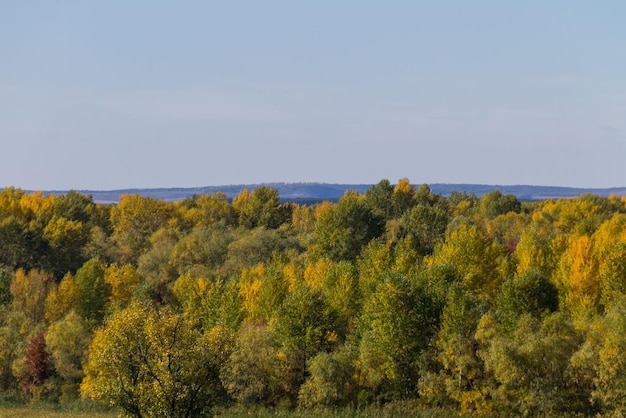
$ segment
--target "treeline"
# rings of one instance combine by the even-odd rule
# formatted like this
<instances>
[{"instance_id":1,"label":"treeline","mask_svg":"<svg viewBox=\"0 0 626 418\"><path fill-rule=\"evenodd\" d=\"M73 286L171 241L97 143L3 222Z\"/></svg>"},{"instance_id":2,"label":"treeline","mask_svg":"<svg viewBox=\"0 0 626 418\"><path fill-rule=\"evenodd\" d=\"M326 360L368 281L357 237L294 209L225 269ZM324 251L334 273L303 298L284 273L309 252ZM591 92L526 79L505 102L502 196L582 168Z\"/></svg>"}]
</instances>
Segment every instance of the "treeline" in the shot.
<instances>
[{"instance_id":1,"label":"treeline","mask_svg":"<svg viewBox=\"0 0 626 418\"><path fill-rule=\"evenodd\" d=\"M480 197L456 192L445 198L403 179L394 185L385 179L362 194L348 191L339 201L310 205L280 202L277 189L263 186L241 192L231 203L223 193L200 195L176 203L125 194L116 205L95 204L92 198L73 191L56 197L9 188L0 191L0 398L70 402L81 397L119 406L130 416L203 416L216 407L237 404L302 408L363 406L410 399L428 406L439 406L466 412L505 415L626 414L626 198L587 195L576 199L523 202L495 190Z\"/></svg>"}]
</instances>

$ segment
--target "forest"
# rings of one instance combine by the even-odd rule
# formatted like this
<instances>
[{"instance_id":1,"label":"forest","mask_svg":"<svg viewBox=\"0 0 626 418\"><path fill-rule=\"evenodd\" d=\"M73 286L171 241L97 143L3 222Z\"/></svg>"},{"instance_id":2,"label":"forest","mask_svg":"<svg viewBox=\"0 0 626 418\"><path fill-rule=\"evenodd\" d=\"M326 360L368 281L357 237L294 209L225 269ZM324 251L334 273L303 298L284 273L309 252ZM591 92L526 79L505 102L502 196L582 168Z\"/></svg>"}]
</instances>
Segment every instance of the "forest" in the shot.
<instances>
[{"instance_id":1,"label":"forest","mask_svg":"<svg viewBox=\"0 0 626 418\"><path fill-rule=\"evenodd\" d=\"M241 405L308 410L319 408L359 408L405 401L467 414L546 416L578 415L623 416L626 410L626 197L585 195L576 198L522 202L513 195L492 191L480 197L468 193L434 194L428 185L414 186L406 177L393 184L384 179L363 193L348 190L338 201L312 204L281 203L277 189L265 186L243 190L231 201L221 191L172 202L131 194L123 195L116 204L96 204L91 196L72 191L56 196L9 187L0 191L0 399L65 404L81 399L114 406L128 416L209 417L216 408Z\"/></svg>"}]
</instances>

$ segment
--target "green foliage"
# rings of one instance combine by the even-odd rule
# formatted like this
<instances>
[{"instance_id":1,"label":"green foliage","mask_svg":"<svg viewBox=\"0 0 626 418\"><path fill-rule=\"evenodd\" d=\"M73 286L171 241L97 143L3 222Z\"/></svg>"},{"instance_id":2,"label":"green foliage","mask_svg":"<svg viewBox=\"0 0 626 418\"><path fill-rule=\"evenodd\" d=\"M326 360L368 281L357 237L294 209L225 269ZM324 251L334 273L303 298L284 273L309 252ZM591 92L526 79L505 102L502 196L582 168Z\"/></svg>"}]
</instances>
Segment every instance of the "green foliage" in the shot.
<instances>
[{"instance_id":1,"label":"green foliage","mask_svg":"<svg viewBox=\"0 0 626 418\"><path fill-rule=\"evenodd\" d=\"M8 304L11 302L12 298L10 289L12 280L13 280L13 276L12 272L8 269L0 266L0 307Z\"/></svg>"},{"instance_id":2,"label":"green foliage","mask_svg":"<svg viewBox=\"0 0 626 418\"><path fill-rule=\"evenodd\" d=\"M279 371L284 365L279 355L280 345L275 333L268 326L257 324L247 324L239 332L233 348L233 351L221 373L221 380L225 388L234 399L247 404L256 404L275 405L285 394L281 382Z\"/></svg>"},{"instance_id":3,"label":"green foliage","mask_svg":"<svg viewBox=\"0 0 626 418\"><path fill-rule=\"evenodd\" d=\"M307 361L321 351L330 350L340 342L336 331L337 313L330 307L320 291L312 289L305 285L301 285L286 297L282 304L273 317L271 323L281 344L285 354L292 362L295 379L290 388L290 393L295 399L299 386L305 382Z\"/></svg>"},{"instance_id":4,"label":"green foliage","mask_svg":"<svg viewBox=\"0 0 626 418\"><path fill-rule=\"evenodd\" d=\"M228 357L230 349L229 337L221 328L215 328L203 333L197 330L192 322L168 309L157 309L139 305L133 305L112 315L107 321L104 327L97 330L89 350L89 359L85 369L86 376L81 385L81 392L87 397L107 402L120 407L131 416L164 416L173 417L206 416L223 395L219 381L220 364Z\"/></svg>"},{"instance_id":5,"label":"green foliage","mask_svg":"<svg viewBox=\"0 0 626 418\"><path fill-rule=\"evenodd\" d=\"M360 253L363 246L373 239L381 235L384 227L383 218L374 214L357 194L347 192L339 201L336 206L328 207L320 213L315 227L314 236L317 247L322 257L326 257L333 261L354 261Z\"/></svg>"},{"instance_id":6,"label":"green foliage","mask_svg":"<svg viewBox=\"0 0 626 418\"><path fill-rule=\"evenodd\" d=\"M516 415L525 416L556 416L562 411L573 411L582 404L575 398L576 392L569 390L570 382L568 371L570 359L578 347L580 340L571 323L562 314L552 314L541 321L526 315L521 318L512 338L502 337L491 338L489 348L483 351L486 369L493 373L498 385L492 392L498 407Z\"/></svg>"},{"instance_id":7,"label":"green foliage","mask_svg":"<svg viewBox=\"0 0 626 418\"><path fill-rule=\"evenodd\" d=\"M115 205L101 205L75 191L59 197L7 188L0 191L0 399L42 400L71 405L79 394L122 407L129 416L199 416L224 412L234 401L233 413L269 414L272 407L275 414L320 414L390 416L405 412L413 416L439 405L448 413L489 414L497 416L624 415L624 330L626 282L626 207L624 198L588 196L572 199L521 203L513 196L492 192L480 197L455 192L448 198L433 194L428 185L415 186L403 178L394 186L384 179L362 195L350 191L337 202L311 205L281 204L276 190L266 187L242 192L231 204L222 192L174 202L126 195Z\"/></svg>"},{"instance_id":8,"label":"green foliage","mask_svg":"<svg viewBox=\"0 0 626 418\"><path fill-rule=\"evenodd\" d=\"M438 243L442 241L449 221L449 216L446 210L438 206L433 206L426 204L418 204L404 214L400 223L404 236L410 236L419 254L426 255L431 254Z\"/></svg>"},{"instance_id":9,"label":"green foliage","mask_svg":"<svg viewBox=\"0 0 626 418\"><path fill-rule=\"evenodd\" d=\"M106 307L111 291L110 287L105 280L105 274L106 266L100 259L94 258L85 263L76 273L75 281L79 294L77 312L85 321L88 327L92 329L103 321L106 311Z\"/></svg>"},{"instance_id":10,"label":"green foliage","mask_svg":"<svg viewBox=\"0 0 626 418\"><path fill-rule=\"evenodd\" d=\"M305 408L334 407L342 407L355 404L358 391L358 383L355 377L357 372L356 368L357 352L348 344L340 347L334 352L321 352L311 359L308 364L308 368L310 375L299 391L298 403Z\"/></svg>"},{"instance_id":11,"label":"green foliage","mask_svg":"<svg viewBox=\"0 0 626 418\"><path fill-rule=\"evenodd\" d=\"M363 335L360 348L360 361L366 385L372 388L383 400L408 398L415 395L418 380L421 354L428 348L437 331L442 308L434 302L425 288L418 286L399 274L390 274L378 287L376 291L365 303L363 317Z\"/></svg>"},{"instance_id":12,"label":"green foliage","mask_svg":"<svg viewBox=\"0 0 626 418\"><path fill-rule=\"evenodd\" d=\"M521 208L521 204L514 195L503 195L498 189L484 194L479 200L479 211L482 216L487 219L492 219L497 216L506 214L510 212L520 213Z\"/></svg>"},{"instance_id":13,"label":"green foliage","mask_svg":"<svg viewBox=\"0 0 626 418\"><path fill-rule=\"evenodd\" d=\"M558 307L558 292L555 286L544 276L540 273L535 271L530 271L518 277L514 277L509 279L504 282L499 292L497 300L498 318L507 330L512 331L517 327L517 322L520 317L525 314L529 314L535 318L540 318L548 313L555 312Z\"/></svg>"}]
</instances>

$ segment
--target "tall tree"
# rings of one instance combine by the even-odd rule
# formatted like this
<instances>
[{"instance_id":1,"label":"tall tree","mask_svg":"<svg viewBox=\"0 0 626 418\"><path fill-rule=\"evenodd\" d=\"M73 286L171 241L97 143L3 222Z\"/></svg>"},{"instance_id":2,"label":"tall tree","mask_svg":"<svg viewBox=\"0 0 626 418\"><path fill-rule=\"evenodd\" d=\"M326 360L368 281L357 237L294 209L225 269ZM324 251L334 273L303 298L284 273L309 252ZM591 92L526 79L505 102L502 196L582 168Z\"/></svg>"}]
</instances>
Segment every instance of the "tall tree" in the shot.
<instances>
[{"instance_id":1,"label":"tall tree","mask_svg":"<svg viewBox=\"0 0 626 418\"><path fill-rule=\"evenodd\" d=\"M316 223L314 232L315 244L320 254L334 261L340 261L344 260L353 261L357 258L363 247L371 240L381 235L384 228L383 218L374 214L366 205L360 196L356 193L347 192L339 201L336 206L330 206L321 212Z\"/></svg>"},{"instance_id":2,"label":"tall tree","mask_svg":"<svg viewBox=\"0 0 626 418\"><path fill-rule=\"evenodd\" d=\"M183 417L207 415L214 406L224 400L224 391L219 380L220 365L224 363L229 353L229 337L220 327L201 333L194 323L166 308L157 309L135 304L112 315L103 327L96 331L89 350L89 356L81 389L83 396L104 401L122 408L128 415L136 417L151 416Z\"/></svg>"}]
</instances>

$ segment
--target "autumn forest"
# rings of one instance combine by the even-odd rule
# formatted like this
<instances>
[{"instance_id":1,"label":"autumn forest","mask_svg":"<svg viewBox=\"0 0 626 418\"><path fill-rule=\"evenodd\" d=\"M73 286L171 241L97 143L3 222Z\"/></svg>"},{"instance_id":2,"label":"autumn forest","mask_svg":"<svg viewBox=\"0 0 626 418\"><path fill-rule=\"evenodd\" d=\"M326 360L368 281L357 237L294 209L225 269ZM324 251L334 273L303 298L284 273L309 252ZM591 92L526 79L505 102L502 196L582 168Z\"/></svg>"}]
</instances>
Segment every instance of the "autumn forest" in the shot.
<instances>
[{"instance_id":1,"label":"autumn forest","mask_svg":"<svg viewBox=\"0 0 626 418\"><path fill-rule=\"evenodd\" d=\"M402 178L395 185L384 179L363 193L347 191L339 201L310 204L282 203L277 190L266 186L243 190L231 201L220 191L173 202L132 194L122 196L116 204L96 204L91 196L72 191L58 196L5 187L0 193L0 398L63 404L81 400L112 405L129 416L205 417L218 407L246 405L303 410L319 408L358 408L407 401L462 413L504 415L625 415L626 407L626 197L586 195L571 199L524 201L495 190L479 197L454 191L448 198Z\"/></svg>"}]
</instances>

